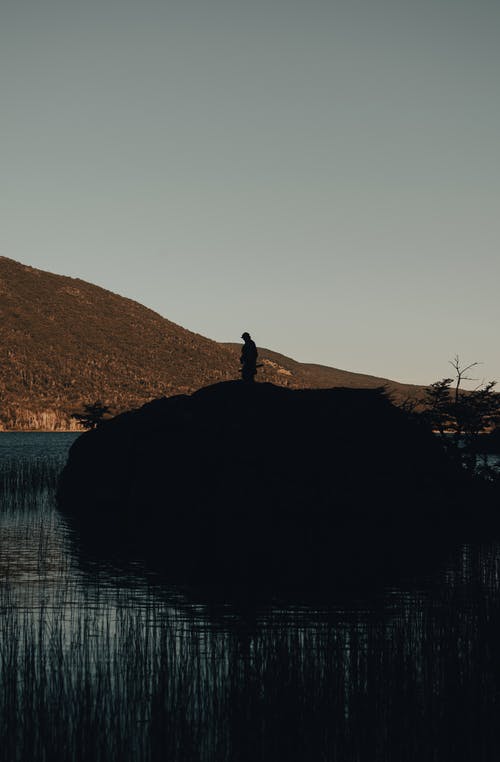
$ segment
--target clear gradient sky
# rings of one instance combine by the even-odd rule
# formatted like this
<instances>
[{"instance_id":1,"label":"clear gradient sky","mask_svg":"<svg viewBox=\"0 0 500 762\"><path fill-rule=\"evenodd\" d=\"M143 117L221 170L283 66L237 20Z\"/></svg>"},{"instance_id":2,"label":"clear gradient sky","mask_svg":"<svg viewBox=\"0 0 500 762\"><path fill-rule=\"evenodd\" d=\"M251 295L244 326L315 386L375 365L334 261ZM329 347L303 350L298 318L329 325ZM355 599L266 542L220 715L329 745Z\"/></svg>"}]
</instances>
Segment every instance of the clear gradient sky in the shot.
<instances>
[{"instance_id":1,"label":"clear gradient sky","mask_svg":"<svg viewBox=\"0 0 500 762\"><path fill-rule=\"evenodd\" d=\"M500 379L500 2L494 0L87 0L2 0L0 14L1 161L0 254L39 268L88 280L141 302L183 326L214 339L238 341L243 329L251 332L257 343L295 358L417 383L428 383L449 373L448 359L458 352L466 362L483 361L476 376Z\"/></svg>"}]
</instances>

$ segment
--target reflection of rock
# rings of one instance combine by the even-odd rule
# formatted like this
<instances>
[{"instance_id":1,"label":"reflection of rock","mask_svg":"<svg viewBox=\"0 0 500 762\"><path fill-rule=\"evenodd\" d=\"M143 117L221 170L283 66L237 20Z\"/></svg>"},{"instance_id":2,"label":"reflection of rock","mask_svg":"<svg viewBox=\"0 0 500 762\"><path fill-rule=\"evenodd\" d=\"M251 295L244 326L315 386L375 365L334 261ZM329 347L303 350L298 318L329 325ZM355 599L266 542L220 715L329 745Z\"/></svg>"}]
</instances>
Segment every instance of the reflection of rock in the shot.
<instances>
[{"instance_id":1,"label":"reflection of rock","mask_svg":"<svg viewBox=\"0 0 500 762\"><path fill-rule=\"evenodd\" d=\"M491 433L482 435L479 436L476 442L476 448L478 452L500 455L500 427L496 427Z\"/></svg>"},{"instance_id":2,"label":"reflection of rock","mask_svg":"<svg viewBox=\"0 0 500 762\"><path fill-rule=\"evenodd\" d=\"M273 565L287 571L306 555L316 565L334 553L341 553L346 535L356 536L356 562L381 550L371 540L375 528L383 535L390 526L399 525L413 532L427 515L436 523L437 510L448 488L447 466L438 443L429 432L410 420L379 391L342 389L322 390L291 390L269 384L247 384L236 381L216 384L191 395L157 400L138 410L118 416L96 430L81 435L72 446L58 494L63 512L77 516L80 524L90 517L95 532L95 515L106 515L113 528L155 543L163 554L217 565L224 558L232 571L242 562L268 568Z\"/></svg>"}]
</instances>

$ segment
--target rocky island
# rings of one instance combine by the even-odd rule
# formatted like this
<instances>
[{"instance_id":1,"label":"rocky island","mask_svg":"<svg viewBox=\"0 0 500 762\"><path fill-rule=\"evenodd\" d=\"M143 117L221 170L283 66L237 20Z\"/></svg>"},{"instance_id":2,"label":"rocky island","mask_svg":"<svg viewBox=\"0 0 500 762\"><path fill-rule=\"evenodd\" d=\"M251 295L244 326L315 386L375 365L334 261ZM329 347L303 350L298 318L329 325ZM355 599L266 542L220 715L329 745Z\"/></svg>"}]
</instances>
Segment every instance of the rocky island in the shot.
<instances>
[{"instance_id":1,"label":"rocky island","mask_svg":"<svg viewBox=\"0 0 500 762\"><path fill-rule=\"evenodd\" d=\"M457 474L432 433L391 403L382 390L327 389L319 390L292 390L265 383L247 384L235 381L216 384L190 394L160 399L112 419L79 437L73 445L59 487L59 507L88 539L103 540L107 528L113 539L142 548L184 574L214 572L235 575L249 573L276 574L287 577L324 574L336 560L349 558L350 567L397 562L412 548L421 555L420 538L438 537L451 518L464 512L457 507Z\"/></svg>"}]
</instances>

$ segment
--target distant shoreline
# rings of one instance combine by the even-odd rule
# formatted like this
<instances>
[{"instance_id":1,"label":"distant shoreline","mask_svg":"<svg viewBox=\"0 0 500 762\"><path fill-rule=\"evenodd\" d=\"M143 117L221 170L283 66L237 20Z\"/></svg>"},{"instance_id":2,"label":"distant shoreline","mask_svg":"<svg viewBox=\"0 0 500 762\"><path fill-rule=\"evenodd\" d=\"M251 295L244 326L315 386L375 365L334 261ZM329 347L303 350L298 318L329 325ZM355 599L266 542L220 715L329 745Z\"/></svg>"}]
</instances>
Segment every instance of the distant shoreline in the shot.
<instances>
[{"instance_id":1,"label":"distant shoreline","mask_svg":"<svg viewBox=\"0 0 500 762\"><path fill-rule=\"evenodd\" d=\"M6 430L0 430L0 434L23 433L46 433L55 434L66 433L79 434L84 433L85 430L78 430L72 429L66 430L40 429L10 429Z\"/></svg>"}]
</instances>

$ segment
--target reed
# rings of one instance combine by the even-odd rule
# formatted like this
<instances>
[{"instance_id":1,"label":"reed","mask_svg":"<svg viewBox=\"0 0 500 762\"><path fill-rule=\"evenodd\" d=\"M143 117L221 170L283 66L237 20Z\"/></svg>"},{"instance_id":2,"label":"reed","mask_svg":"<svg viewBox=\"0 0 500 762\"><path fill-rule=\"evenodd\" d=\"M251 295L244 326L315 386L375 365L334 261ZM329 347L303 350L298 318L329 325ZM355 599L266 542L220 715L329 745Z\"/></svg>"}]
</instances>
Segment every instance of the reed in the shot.
<instances>
[{"instance_id":1,"label":"reed","mask_svg":"<svg viewBox=\"0 0 500 762\"><path fill-rule=\"evenodd\" d=\"M3 529L11 531L17 559L9 564L6 545L0 546L0 761L5 762L161 762L262 762L318 760L356 760L370 762L424 762L432 760L491 760L499 757L498 696L500 692L500 605L497 594L499 574L498 554L485 555L467 548L433 589L405 596L386 594L380 606L349 603L340 607L224 607L220 616L206 607L172 599L167 588L136 576L128 586L125 579L101 569L82 569L65 552L61 521L51 505L51 469L37 473L35 468L25 470L25 491L38 495L38 511L28 516L17 509L3 512ZM17 557L30 544L32 561L23 565ZM19 476L10 493L21 496L23 481ZM470 579L477 585L476 596L470 596Z\"/></svg>"},{"instance_id":2,"label":"reed","mask_svg":"<svg viewBox=\"0 0 500 762\"><path fill-rule=\"evenodd\" d=\"M417 617L412 613L368 625L363 621L313 621L285 618L259 625L241 622L220 628L177 609L153 592L141 602L131 593L96 588L88 600L76 583L69 583L31 609L18 606L10 588L4 585L0 599L0 759L15 762L46 760L183 760L264 760L345 759L378 760L487 759L473 754L477 744L500 750L496 716L500 622L499 610L459 611L451 600L438 617ZM482 629L488 636L480 642L478 632Z\"/></svg>"},{"instance_id":3,"label":"reed","mask_svg":"<svg viewBox=\"0 0 500 762\"><path fill-rule=\"evenodd\" d=\"M24 510L28 507L34 508L39 507L41 501L51 502L57 486L59 477L64 465L62 460L55 458L43 458L24 460L9 458L0 461L0 510L16 508Z\"/></svg>"}]
</instances>

